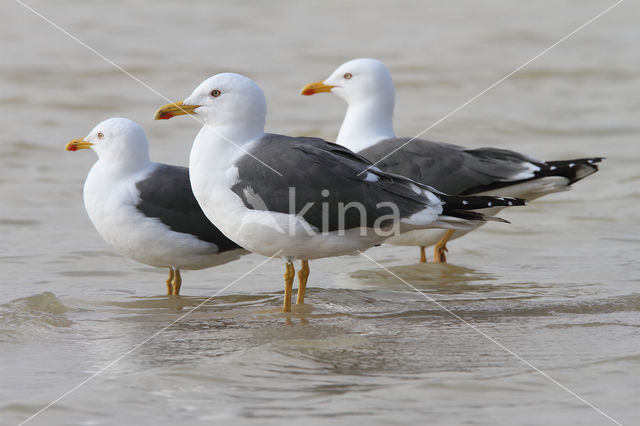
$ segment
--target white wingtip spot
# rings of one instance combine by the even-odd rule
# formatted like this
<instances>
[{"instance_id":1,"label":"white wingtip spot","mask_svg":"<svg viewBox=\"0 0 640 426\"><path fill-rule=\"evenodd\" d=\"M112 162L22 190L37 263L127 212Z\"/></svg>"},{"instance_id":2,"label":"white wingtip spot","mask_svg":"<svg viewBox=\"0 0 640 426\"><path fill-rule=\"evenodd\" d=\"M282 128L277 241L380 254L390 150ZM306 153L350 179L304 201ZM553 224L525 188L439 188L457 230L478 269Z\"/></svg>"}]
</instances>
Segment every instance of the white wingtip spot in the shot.
<instances>
[{"instance_id":1,"label":"white wingtip spot","mask_svg":"<svg viewBox=\"0 0 640 426\"><path fill-rule=\"evenodd\" d=\"M462 202L463 205L467 205L470 203L468 201L464 200Z\"/></svg>"},{"instance_id":2,"label":"white wingtip spot","mask_svg":"<svg viewBox=\"0 0 640 426\"><path fill-rule=\"evenodd\" d=\"M375 182L379 181L379 177L376 175L372 173L368 172L364 180L368 182Z\"/></svg>"},{"instance_id":3,"label":"white wingtip spot","mask_svg":"<svg viewBox=\"0 0 640 426\"><path fill-rule=\"evenodd\" d=\"M513 202L509 201L508 204L509 206L513 206Z\"/></svg>"},{"instance_id":4,"label":"white wingtip spot","mask_svg":"<svg viewBox=\"0 0 640 426\"><path fill-rule=\"evenodd\" d=\"M552 171L556 170L558 168L555 166L551 166L550 169Z\"/></svg>"},{"instance_id":5,"label":"white wingtip spot","mask_svg":"<svg viewBox=\"0 0 640 426\"><path fill-rule=\"evenodd\" d=\"M492 202L488 202L488 206L492 206Z\"/></svg>"},{"instance_id":6,"label":"white wingtip spot","mask_svg":"<svg viewBox=\"0 0 640 426\"><path fill-rule=\"evenodd\" d=\"M576 165L574 163L570 163L569 166L571 168L572 168Z\"/></svg>"},{"instance_id":7,"label":"white wingtip spot","mask_svg":"<svg viewBox=\"0 0 640 426\"><path fill-rule=\"evenodd\" d=\"M409 183L409 186L411 190L417 194L421 194L423 192L421 188L420 188L416 185L412 183ZM426 195L429 197L429 196L427 193Z\"/></svg>"}]
</instances>

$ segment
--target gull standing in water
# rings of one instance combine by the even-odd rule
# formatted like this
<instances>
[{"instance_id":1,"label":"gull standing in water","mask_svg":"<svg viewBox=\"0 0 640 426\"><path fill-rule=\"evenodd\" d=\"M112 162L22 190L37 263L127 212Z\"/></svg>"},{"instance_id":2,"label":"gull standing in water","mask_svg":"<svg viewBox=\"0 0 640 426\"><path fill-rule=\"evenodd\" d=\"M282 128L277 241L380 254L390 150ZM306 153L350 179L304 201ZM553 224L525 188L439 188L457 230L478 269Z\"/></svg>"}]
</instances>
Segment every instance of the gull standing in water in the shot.
<instances>
[{"instance_id":1,"label":"gull standing in water","mask_svg":"<svg viewBox=\"0 0 640 426\"><path fill-rule=\"evenodd\" d=\"M396 138L393 126L393 115L395 103L395 90L391 75L387 67L379 60L363 58L349 61L340 66L325 80L306 85L300 92L305 96L329 91L344 100L349 105L338 135L337 143L357 152L384 170L402 175L431 186L445 193L463 195L487 195L519 197L532 200L551 193L567 190L574 183L598 170L597 163L604 159L599 157L554 161L540 161L514 151L494 148L469 149L460 146L412 138ZM470 231L441 230L420 230L389 238L388 243L398 245L420 246L420 262L426 262L425 247L434 245L434 261L446 262L447 240L461 236ZM496 207L485 212L492 215L497 214L502 207ZM474 230L484 222L477 222Z\"/></svg>"},{"instance_id":2,"label":"gull standing in water","mask_svg":"<svg viewBox=\"0 0 640 426\"><path fill-rule=\"evenodd\" d=\"M148 142L143 128L133 121L123 118L110 118L100 123L85 137L72 140L66 146L67 152L90 148L98 155L98 160L91 169L84 184L84 202L87 213L99 234L120 253L134 260L152 266L169 268L169 276L166 283L167 295L179 295L182 281L180 269L201 269L226 263L238 258L247 252L220 232L206 217L200 208L192 192L187 168L150 162Z\"/></svg>"},{"instance_id":3,"label":"gull standing in water","mask_svg":"<svg viewBox=\"0 0 640 426\"><path fill-rule=\"evenodd\" d=\"M290 312L292 285L295 273L292 261L298 259L303 263L297 303L302 303L308 274L308 259L352 254L383 242L391 233L433 227L468 229L476 221L494 219L470 210L492 206L524 205L524 200L510 198L450 196L401 176L386 173L375 167L367 160L344 147L316 138L298 138L264 132L267 109L264 93L251 79L235 73L222 73L205 80L183 101L158 108L155 119L168 119L178 115L195 114L205 123L194 140L190 156L190 179L195 196L206 215L226 236L250 251L264 256L281 258L286 262L283 312Z\"/></svg>"}]
</instances>

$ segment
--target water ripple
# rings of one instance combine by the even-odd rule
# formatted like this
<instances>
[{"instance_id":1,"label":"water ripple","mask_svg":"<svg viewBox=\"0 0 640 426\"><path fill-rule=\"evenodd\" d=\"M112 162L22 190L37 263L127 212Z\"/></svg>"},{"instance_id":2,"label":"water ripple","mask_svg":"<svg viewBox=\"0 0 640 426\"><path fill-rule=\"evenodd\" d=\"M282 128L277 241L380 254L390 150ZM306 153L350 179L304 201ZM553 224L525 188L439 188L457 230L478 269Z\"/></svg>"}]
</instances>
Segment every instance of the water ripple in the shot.
<instances>
[{"instance_id":1,"label":"water ripple","mask_svg":"<svg viewBox=\"0 0 640 426\"><path fill-rule=\"evenodd\" d=\"M24 337L35 336L59 327L69 327L73 324L65 315L70 309L66 306L52 292L45 292L39 294L17 299L0 306L0 341L15 341L20 340Z\"/></svg>"}]
</instances>

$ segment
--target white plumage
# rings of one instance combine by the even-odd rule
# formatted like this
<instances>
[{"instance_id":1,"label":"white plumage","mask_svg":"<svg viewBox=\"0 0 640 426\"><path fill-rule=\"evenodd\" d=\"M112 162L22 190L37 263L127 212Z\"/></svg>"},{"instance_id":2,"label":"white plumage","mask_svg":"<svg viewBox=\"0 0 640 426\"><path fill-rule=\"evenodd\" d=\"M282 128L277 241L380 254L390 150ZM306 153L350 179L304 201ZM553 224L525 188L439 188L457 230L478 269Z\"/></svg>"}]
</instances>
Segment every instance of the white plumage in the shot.
<instances>
[{"instance_id":1,"label":"white plumage","mask_svg":"<svg viewBox=\"0 0 640 426\"><path fill-rule=\"evenodd\" d=\"M293 276L293 259L303 260L303 270L308 259L351 254L382 242L391 234L382 232L397 227L400 232L431 227L467 229L473 220L488 220L483 215L464 211L460 199L433 191L401 176L387 174L346 148L315 138L298 138L264 133L266 102L262 90L248 78L237 74L223 73L207 79L184 101L162 107L156 113L157 120L184 114L198 114L205 123L195 139L190 156L190 174L193 191L206 216L231 239L254 253L283 258L287 264L284 311L290 310L290 289ZM353 202L360 204L366 219L363 224L352 210L340 225L339 208ZM506 205L506 200L468 198L469 209L494 203ZM398 217L385 220L384 212L378 209L385 201L398 207ZM306 280L304 276L299 283L303 293ZM511 199L512 203L523 204L522 200ZM296 198L291 202L292 189Z\"/></svg>"},{"instance_id":2,"label":"white plumage","mask_svg":"<svg viewBox=\"0 0 640 426\"><path fill-rule=\"evenodd\" d=\"M123 255L150 266L170 268L170 276L166 286L168 294L179 294L181 280L180 269L201 269L225 263L240 257L245 251L223 236L204 216L191 192L186 168L155 163L149 159L147 138L142 127L130 120L122 118L111 118L100 123L84 138L75 139L67 144L67 150L93 149L98 156L98 160L91 169L86 179L83 192L85 208L93 224L101 237Z\"/></svg>"},{"instance_id":3,"label":"white plumage","mask_svg":"<svg viewBox=\"0 0 640 426\"><path fill-rule=\"evenodd\" d=\"M571 184L597 171L595 164L603 159L597 158L552 162L539 161L516 152L490 148L472 150L459 146L410 138L396 138L393 126L393 115L395 103L395 90L390 72L382 62L374 59L363 58L349 61L341 65L325 80L309 84L302 89L301 94L308 95L324 92L331 92L345 101L348 107L337 138L337 143L356 151L384 170L403 175L450 194L465 194L518 197L532 200L551 193L570 189ZM470 231L420 230L391 238L386 242L397 245L416 245L421 247L421 260L425 262L424 247L437 244L434 255L435 261L445 261L446 241L457 238ZM483 211L490 215L498 214L502 207ZM476 222L475 229L485 222Z\"/></svg>"}]
</instances>

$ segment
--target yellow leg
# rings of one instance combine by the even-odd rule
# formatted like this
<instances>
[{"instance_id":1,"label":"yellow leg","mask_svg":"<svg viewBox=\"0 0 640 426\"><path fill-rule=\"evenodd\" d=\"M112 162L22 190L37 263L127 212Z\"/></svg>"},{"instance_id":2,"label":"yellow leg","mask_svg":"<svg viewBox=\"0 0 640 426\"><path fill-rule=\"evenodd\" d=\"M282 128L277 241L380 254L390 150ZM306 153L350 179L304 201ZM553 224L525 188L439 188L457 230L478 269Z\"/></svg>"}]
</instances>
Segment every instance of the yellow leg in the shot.
<instances>
[{"instance_id":1,"label":"yellow leg","mask_svg":"<svg viewBox=\"0 0 640 426\"><path fill-rule=\"evenodd\" d=\"M173 290L172 295L176 296L179 295L180 290L182 281L180 271L181 270L177 269L175 271L173 283Z\"/></svg>"},{"instance_id":2,"label":"yellow leg","mask_svg":"<svg viewBox=\"0 0 640 426\"><path fill-rule=\"evenodd\" d=\"M166 280L167 294L168 296L172 295L172 284L174 276L174 272L172 268L169 268L169 273L167 281Z\"/></svg>"},{"instance_id":3,"label":"yellow leg","mask_svg":"<svg viewBox=\"0 0 640 426\"><path fill-rule=\"evenodd\" d=\"M420 246L420 263L426 263L427 261L425 250L425 248L424 246Z\"/></svg>"},{"instance_id":4,"label":"yellow leg","mask_svg":"<svg viewBox=\"0 0 640 426\"><path fill-rule=\"evenodd\" d=\"M295 278L295 271L292 263L287 263L285 272L284 276L285 282L285 288L284 297L283 312L291 312L291 298L292 294L293 282Z\"/></svg>"},{"instance_id":5,"label":"yellow leg","mask_svg":"<svg viewBox=\"0 0 640 426\"><path fill-rule=\"evenodd\" d=\"M301 268L298 272L299 289L298 287L296 304L303 304L305 295L306 285L310 271L309 268L308 260L302 260L301 264Z\"/></svg>"},{"instance_id":6,"label":"yellow leg","mask_svg":"<svg viewBox=\"0 0 640 426\"><path fill-rule=\"evenodd\" d=\"M448 250L446 246L447 242L451 237L455 230L448 230L438 243L434 246L434 262L439 263L446 263L446 256L445 254Z\"/></svg>"}]
</instances>

